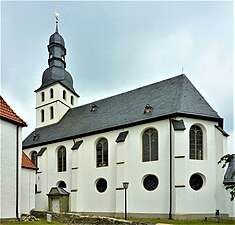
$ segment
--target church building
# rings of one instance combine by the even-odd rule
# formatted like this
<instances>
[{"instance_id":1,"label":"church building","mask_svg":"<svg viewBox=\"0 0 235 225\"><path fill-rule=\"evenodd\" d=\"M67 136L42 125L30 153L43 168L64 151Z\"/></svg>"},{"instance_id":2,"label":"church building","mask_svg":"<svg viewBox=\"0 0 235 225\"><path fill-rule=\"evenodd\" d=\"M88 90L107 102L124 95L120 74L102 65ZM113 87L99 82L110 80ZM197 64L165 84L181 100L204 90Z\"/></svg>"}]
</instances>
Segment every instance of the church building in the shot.
<instances>
[{"instance_id":1,"label":"church building","mask_svg":"<svg viewBox=\"0 0 235 225\"><path fill-rule=\"evenodd\" d=\"M84 105L79 105L79 96L73 85L72 75L66 71L66 54L65 41L58 31L58 24L56 24L56 32L49 37L48 53L49 51L48 67L42 75L42 84L36 91L36 128L23 142L23 150L37 166L37 170L35 202L37 210L48 210L56 212L77 212L83 214L114 216L122 216L124 212L124 193L123 183L128 183L127 196L128 217L200 218L213 214L218 208L223 216L229 216L229 210L227 206L228 196L224 188L223 180L225 171L216 162L226 153L228 135L223 129L223 120L204 98L184 74Z\"/></svg>"}]
</instances>

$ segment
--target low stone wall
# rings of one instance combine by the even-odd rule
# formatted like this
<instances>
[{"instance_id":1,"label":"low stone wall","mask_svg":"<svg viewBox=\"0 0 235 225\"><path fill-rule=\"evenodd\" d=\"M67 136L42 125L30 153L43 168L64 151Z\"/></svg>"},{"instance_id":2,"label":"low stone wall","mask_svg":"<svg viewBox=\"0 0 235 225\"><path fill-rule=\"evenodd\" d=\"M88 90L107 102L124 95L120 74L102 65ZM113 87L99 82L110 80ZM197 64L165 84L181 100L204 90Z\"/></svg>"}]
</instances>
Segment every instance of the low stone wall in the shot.
<instances>
[{"instance_id":1,"label":"low stone wall","mask_svg":"<svg viewBox=\"0 0 235 225\"><path fill-rule=\"evenodd\" d=\"M56 221L67 224L73 224L96 225L100 224L105 225L119 224L122 225L132 225L137 224L129 221L115 219L113 218L97 216L85 216L74 213L60 213L45 211L40 211L32 210L31 213L31 215L36 216L34 217L46 219L47 218L47 214L51 214L52 216L52 221Z\"/></svg>"}]
</instances>

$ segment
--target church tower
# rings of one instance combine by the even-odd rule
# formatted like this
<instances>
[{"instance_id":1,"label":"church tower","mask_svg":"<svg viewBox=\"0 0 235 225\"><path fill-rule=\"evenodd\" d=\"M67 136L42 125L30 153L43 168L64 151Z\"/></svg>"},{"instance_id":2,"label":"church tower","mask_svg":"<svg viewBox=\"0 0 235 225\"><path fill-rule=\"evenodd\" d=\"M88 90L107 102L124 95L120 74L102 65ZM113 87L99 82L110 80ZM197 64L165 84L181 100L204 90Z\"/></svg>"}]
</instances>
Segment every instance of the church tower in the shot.
<instances>
[{"instance_id":1,"label":"church tower","mask_svg":"<svg viewBox=\"0 0 235 225\"><path fill-rule=\"evenodd\" d=\"M36 91L36 128L45 126L56 123L61 119L70 108L76 107L78 103L78 99L79 95L75 91L73 87L73 80L71 75L65 70L66 66L65 58L66 52L65 43L63 37L59 34L58 29L58 17L56 17L56 29L55 33L50 36L49 41L48 49L49 55L48 63L49 67L44 71L42 78L42 83L40 87Z\"/></svg>"}]
</instances>

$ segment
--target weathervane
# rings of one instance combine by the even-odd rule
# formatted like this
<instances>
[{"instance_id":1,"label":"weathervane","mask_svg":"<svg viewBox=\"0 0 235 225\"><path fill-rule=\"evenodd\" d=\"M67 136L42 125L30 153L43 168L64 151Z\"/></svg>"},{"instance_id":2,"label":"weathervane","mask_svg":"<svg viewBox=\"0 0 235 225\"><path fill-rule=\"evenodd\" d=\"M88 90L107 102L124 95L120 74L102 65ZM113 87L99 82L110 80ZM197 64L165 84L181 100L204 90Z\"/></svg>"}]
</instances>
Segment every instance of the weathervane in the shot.
<instances>
[{"instance_id":1,"label":"weathervane","mask_svg":"<svg viewBox=\"0 0 235 225\"><path fill-rule=\"evenodd\" d=\"M56 32L58 32L58 28L59 16L60 15L59 12L55 12L56 24Z\"/></svg>"}]
</instances>

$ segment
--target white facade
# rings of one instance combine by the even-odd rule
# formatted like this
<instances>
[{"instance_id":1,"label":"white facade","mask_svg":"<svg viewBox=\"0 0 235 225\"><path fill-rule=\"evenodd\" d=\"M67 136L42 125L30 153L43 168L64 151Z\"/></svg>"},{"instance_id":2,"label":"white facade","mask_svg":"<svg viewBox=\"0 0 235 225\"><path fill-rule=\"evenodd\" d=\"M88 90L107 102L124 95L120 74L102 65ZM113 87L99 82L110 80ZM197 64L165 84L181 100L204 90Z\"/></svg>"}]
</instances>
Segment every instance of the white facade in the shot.
<instances>
[{"instance_id":1,"label":"white facade","mask_svg":"<svg viewBox=\"0 0 235 225\"><path fill-rule=\"evenodd\" d=\"M48 86L43 89L38 90L36 93L36 126L37 128L55 123L59 122L61 119L69 109L77 106L78 102L78 97L62 85L59 83L55 83L55 84Z\"/></svg>"},{"instance_id":2,"label":"white facade","mask_svg":"<svg viewBox=\"0 0 235 225\"><path fill-rule=\"evenodd\" d=\"M18 127L13 123L0 119L0 134L1 152L0 150L1 158L1 165L0 188L0 192L1 196L0 197L1 201L0 208L0 218L4 219L13 218L17 218L16 208L17 202L16 192L17 184L16 177L17 159L16 161L17 150L18 148L18 180L20 181L21 177L21 166L22 150L21 135L22 127L20 126ZM18 216L20 217L21 212L20 203L21 199L20 190L20 186L18 188ZM18 141L16 140L18 135ZM18 134L16 133L18 129Z\"/></svg>"},{"instance_id":3,"label":"white facade","mask_svg":"<svg viewBox=\"0 0 235 225\"><path fill-rule=\"evenodd\" d=\"M21 173L21 210L21 214L30 214L30 211L35 208L35 189L36 175L36 171L32 169L24 168L22 168Z\"/></svg>"},{"instance_id":4,"label":"white facade","mask_svg":"<svg viewBox=\"0 0 235 225\"><path fill-rule=\"evenodd\" d=\"M46 151L38 158L37 190L36 199L36 209L44 210L48 210L48 199L47 195L52 187L56 187L59 181L64 181L67 187L64 189L70 193L69 202L69 211L79 212L86 214L119 215L124 213L124 192L122 189L122 182L129 181L128 196L128 210L129 216L141 217L146 216L151 217L168 217L170 212L170 207L173 218L197 218L214 214L216 209L220 209L221 214L229 214L229 209L226 204L227 198L224 188L223 179L224 170L217 163L218 159L226 152L226 139L220 131L216 129L217 122L188 118L173 118L178 120L183 119L186 128L185 130L175 131L172 126L170 130L170 120L166 119L158 121L134 126L123 129L87 136L83 138L74 140L72 139L24 150L28 156L33 151L39 152L42 147L47 147ZM149 128L153 128L157 130L158 136L159 159L155 161L142 162L142 136L144 131ZM189 131L191 126L196 124L203 130L203 160L195 160L189 159ZM108 140L108 167L96 167L96 145L98 140L103 137ZM57 149L63 145L66 149L66 161L67 167L65 172L57 172ZM144 188L143 183L144 178L150 174L155 175L158 179L158 185L156 189L152 191L148 191ZM203 180L202 188L196 191L191 188L189 183L190 177L194 174L199 174ZM107 182L107 190L101 193L97 191L96 184L100 178L104 178ZM118 134L123 131L129 131L125 141L119 143L115 142ZM72 150L71 149L75 142L80 140L84 141L78 149ZM172 159L172 163L171 176L170 173L170 162ZM172 182L172 189L170 193L170 178ZM172 150L172 156L169 154ZM170 202L170 194L172 199Z\"/></svg>"}]
</instances>

